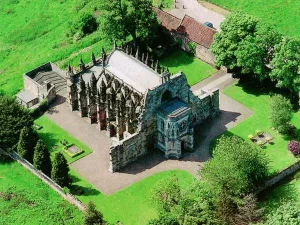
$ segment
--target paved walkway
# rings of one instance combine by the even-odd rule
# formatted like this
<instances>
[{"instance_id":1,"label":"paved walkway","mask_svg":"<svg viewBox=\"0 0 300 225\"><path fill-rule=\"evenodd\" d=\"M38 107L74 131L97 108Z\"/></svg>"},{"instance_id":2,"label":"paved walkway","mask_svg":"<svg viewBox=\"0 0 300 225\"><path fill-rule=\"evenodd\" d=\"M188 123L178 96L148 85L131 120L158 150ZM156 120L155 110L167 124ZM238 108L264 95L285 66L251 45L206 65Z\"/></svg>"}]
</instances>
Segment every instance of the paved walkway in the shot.
<instances>
[{"instance_id":1,"label":"paved walkway","mask_svg":"<svg viewBox=\"0 0 300 225\"><path fill-rule=\"evenodd\" d=\"M196 20L202 23L209 22L211 22L218 31L220 31L220 26L221 22L225 19L224 15L218 13L206 8L202 5L196 0L176 0L176 3L174 3L174 8L176 4L176 8L170 9L172 10L167 10L169 13L179 18L184 18L182 17L186 14L192 17Z\"/></svg>"},{"instance_id":2,"label":"paved walkway","mask_svg":"<svg viewBox=\"0 0 300 225\"><path fill-rule=\"evenodd\" d=\"M154 152L145 156L130 164L124 169L115 173L108 172L109 164L109 153L110 139L106 136L104 131L99 131L96 125L90 125L87 120L81 118L69 109L66 103L61 98L45 115L61 127L66 130L73 136L85 144L93 150L91 154L71 164L71 167L84 178L91 183L104 194L111 194L136 182L155 173L167 170L178 169L186 170L196 176L200 165L210 157L209 152L209 148L211 140L222 133L229 128L234 126L252 114L251 110L220 92L220 103L221 115L211 121L207 121L199 126L195 131L196 135L196 147L195 152L186 155L180 160L165 160L162 152ZM215 78L217 81L218 77L216 74ZM208 81L203 80L204 84Z\"/></svg>"}]
</instances>

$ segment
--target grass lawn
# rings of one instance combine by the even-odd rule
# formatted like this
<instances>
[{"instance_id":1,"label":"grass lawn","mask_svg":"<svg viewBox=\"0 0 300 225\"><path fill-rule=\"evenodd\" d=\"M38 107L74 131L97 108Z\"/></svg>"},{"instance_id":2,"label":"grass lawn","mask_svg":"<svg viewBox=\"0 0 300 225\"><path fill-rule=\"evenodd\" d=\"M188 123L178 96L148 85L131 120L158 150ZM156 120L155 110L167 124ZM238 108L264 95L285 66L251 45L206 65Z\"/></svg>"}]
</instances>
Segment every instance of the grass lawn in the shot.
<instances>
[{"instance_id":1,"label":"grass lawn","mask_svg":"<svg viewBox=\"0 0 300 225\"><path fill-rule=\"evenodd\" d=\"M43 224L51 225L64 224L69 225L82 224L83 220L83 215L81 211L66 201L53 190L16 162L9 162L5 163L0 160L0 220L1 225L15 225L22 224L39 225ZM10 193L12 198L9 200L3 200L3 193Z\"/></svg>"},{"instance_id":2,"label":"grass lawn","mask_svg":"<svg viewBox=\"0 0 300 225\"><path fill-rule=\"evenodd\" d=\"M45 116L42 116L35 120L36 125L37 124L43 126L43 128L37 131L40 138L44 141L48 148L52 157L54 157L54 154L62 150L64 146L59 142L65 139L71 144L71 143L84 150L85 151L81 154L72 158L66 153L62 151L64 155L68 162L69 163L71 163L91 153L93 151L72 136L66 131L65 130L61 128L52 121ZM53 146L55 145L57 146L54 150Z\"/></svg>"},{"instance_id":3,"label":"grass lawn","mask_svg":"<svg viewBox=\"0 0 300 225\"><path fill-rule=\"evenodd\" d=\"M179 72L180 70L184 72L187 78L189 85L193 85L206 78L215 73L217 70L208 64L203 62L192 55L185 52L181 50L178 50L167 57L161 60L161 65L164 66L169 67L170 72L171 72L175 74Z\"/></svg>"},{"instance_id":4,"label":"grass lawn","mask_svg":"<svg viewBox=\"0 0 300 225\"><path fill-rule=\"evenodd\" d=\"M300 21L300 0L238 0L206 0L223 8L233 11L242 11L249 14L256 16L265 22L274 26L281 33L285 35L296 37L300 37L300 27L298 21Z\"/></svg>"},{"instance_id":5,"label":"grass lawn","mask_svg":"<svg viewBox=\"0 0 300 225\"><path fill-rule=\"evenodd\" d=\"M248 141L248 135L251 134L255 135L255 130L259 130L266 131L271 134L274 138L274 145L268 144L264 146L267 146L261 150L266 151L271 161L270 164L270 173L278 171L292 164L298 160L287 150L288 139L270 129L271 125L268 118L270 109L269 106L270 96L267 94L260 94L260 92L252 89L245 89L237 84L228 87L224 91L224 93L241 103L249 108L253 110L253 115L248 118L236 126L230 129L227 133L232 133L241 137ZM297 127L299 133L298 137L300 137L300 112L293 114L293 118L291 122Z\"/></svg>"},{"instance_id":6,"label":"grass lawn","mask_svg":"<svg viewBox=\"0 0 300 225\"><path fill-rule=\"evenodd\" d=\"M178 170L174 170L166 171L155 174L140 181L112 195L108 196L102 194L98 191L90 184L80 177L73 169L71 172L73 176L76 176L74 185L79 186L84 190L84 194L76 196L84 203L86 203L90 200L94 202L99 210L103 213L105 219L110 222L121 221L125 225L146 225L147 221L157 217L157 211L151 204L149 200L153 188L158 181L165 180L174 175L178 177L181 187L184 188L193 182L194 178L191 174L186 171Z\"/></svg>"}]
</instances>

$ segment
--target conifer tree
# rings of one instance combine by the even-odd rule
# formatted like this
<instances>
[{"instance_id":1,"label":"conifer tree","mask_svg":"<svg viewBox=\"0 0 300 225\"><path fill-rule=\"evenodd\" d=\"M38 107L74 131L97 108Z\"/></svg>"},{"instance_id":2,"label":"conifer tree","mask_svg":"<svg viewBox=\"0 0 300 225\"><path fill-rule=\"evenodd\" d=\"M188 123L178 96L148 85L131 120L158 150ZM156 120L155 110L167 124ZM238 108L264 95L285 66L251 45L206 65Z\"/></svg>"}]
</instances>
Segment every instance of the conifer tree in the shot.
<instances>
[{"instance_id":1,"label":"conifer tree","mask_svg":"<svg viewBox=\"0 0 300 225\"><path fill-rule=\"evenodd\" d=\"M33 164L36 169L40 170L44 173L49 176L51 173L51 164L50 155L48 150L46 146L43 142L42 140L39 140L34 150Z\"/></svg>"},{"instance_id":2,"label":"conifer tree","mask_svg":"<svg viewBox=\"0 0 300 225\"><path fill-rule=\"evenodd\" d=\"M20 156L24 158L30 162L33 162L33 159L34 149L38 139L36 134L33 130L32 127L28 127L26 126L22 128L19 139L17 147L17 151L19 155Z\"/></svg>"},{"instance_id":3,"label":"conifer tree","mask_svg":"<svg viewBox=\"0 0 300 225\"><path fill-rule=\"evenodd\" d=\"M51 176L52 180L62 187L68 186L70 185L69 168L69 167L65 158L62 153L58 152L60 153L56 153L55 156L53 163L53 167L51 172Z\"/></svg>"},{"instance_id":4,"label":"conifer tree","mask_svg":"<svg viewBox=\"0 0 300 225\"><path fill-rule=\"evenodd\" d=\"M94 224L100 225L105 224L103 220L103 216L101 212L97 211L93 202L89 201L87 206L84 218L84 225L96 225Z\"/></svg>"}]
</instances>

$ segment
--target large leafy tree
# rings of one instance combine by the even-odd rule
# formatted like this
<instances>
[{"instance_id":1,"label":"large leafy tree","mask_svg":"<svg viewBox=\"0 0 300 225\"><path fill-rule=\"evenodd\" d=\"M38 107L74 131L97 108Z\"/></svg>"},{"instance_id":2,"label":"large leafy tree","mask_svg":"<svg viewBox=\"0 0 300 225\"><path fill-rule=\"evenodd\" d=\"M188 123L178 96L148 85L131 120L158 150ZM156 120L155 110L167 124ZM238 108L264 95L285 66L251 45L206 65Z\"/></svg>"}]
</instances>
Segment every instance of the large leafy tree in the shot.
<instances>
[{"instance_id":1,"label":"large leafy tree","mask_svg":"<svg viewBox=\"0 0 300 225\"><path fill-rule=\"evenodd\" d=\"M20 136L21 130L25 127L31 127L33 124L33 118L28 110L21 106L16 102L14 98L4 95L0 95L0 147L6 151L15 150Z\"/></svg>"},{"instance_id":2,"label":"large leafy tree","mask_svg":"<svg viewBox=\"0 0 300 225\"><path fill-rule=\"evenodd\" d=\"M62 187L68 186L70 185L69 168L67 161L63 155L63 154L59 152L60 153L56 153L54 159L52 168L51 175L52 180Z\"/></svg>"},{"instance_id":3,"label":"large leafy tree","mask_svg":"<svg viewBox=\"0 0 300 225\"><path fill-rule=\"evenodd\" d=\"M215 35L215 39L212 45L212 51L216 59L215 65L220 66L225 66L231 69L238 67L238 63L236 55L236 52L240 44L243 40L249 36L253 36L256 31L256 29L258 22L257 18L249 15L238 12L239 13L233 13L227 16L225 20L221 24L221 32Z\"/></svg>"},{"instance_id":4,"label":"large leafy tree","mask_svg":"<svg viewBox=\"0 0 300 225\"><path fill-rule=\"evenodd\" d=\"M33 161L34 148L36 144L38 139L37 135L33 129L31 128L33 127L24 127L21 131L19 141L17 147L17 151L20 156L24 158L30 162L34 162Z\"/></svg>"},{"instance_id":5,"label":"large leafy tree","mask_svg":"<svg viewBox=\"0 0 300 225\"><path fill-rule=\"evenodd\" d=\"M143 40L145 40L152 34L153 30L156 26L157 22L156 16L152 9L152 0L128 0L124 1L120 0L112 0L110 1L103 1L101 7L102 11L101 18L101 25L103 33L111 40L120 40L125 41L129 34L135 43L138 37Z\"/></svg>"},{"instance_id":6,"label":"large leafy tree","mask_svg":"<svg viewBox=\"0 0 300 225\"><path fill-rule=\"evenodd\" d=\"M274 126L279 132L283 133L287 133L289 130L289 123L292 117L292 106L289 100L284 97L281 95L276 95L272 97L270 104L270 114L269 116L272 126Z\"/></svg>"},{"instance_id":7,"label":"large leafy tree","mask_svg":"<svg viewBox=\"0 0 300 225\"><path fill-rule=\"evenodd\" d=\"M267 176L268 166L268 160L263 151L251 143L246 142L242 139L233 135L232 137L221 137L218 142L214 150L213 158L207 162L199 172L202 179L206 181L213 189L213 192L217 194L226 193L230 196L235 197L250 193L255 192Z\"/></svg>"},{"instance_id":8,"label":"large leafy tree","mask_svg":"<svg viewBox=\"0 0 300 225\"><path fill-rule=\"evenodd\" d=\"M239 68L241 73L246 74L255 74L259 79L263 79L267 77L268 68L271 60L274 54L274 46L279 43L282 36L271 27L261 22L255 17L241 13L233 13L227 17L225 21L221 25L222 31L215 36L215 40L212 46L212 51L216 57L216 66L225 66L231 69Z\"/></svg>"},{"instance_id":9,"label":"large leafy tree","mask_svg":"<svg viewBox=\"0 0 300 225\"><path fill-rule=\"evenodd\" d=\"M84 221L84 225L100 225L105 224L102 213L96 210L96 207L93 202L89 201L85 211Z\"/></svg>"},{"instance_id":10,"label":"large leafy tree","mask_svg":"<svg viewBox=\"0 0 300 225\"><path fill-rule=\"evenodd\" d=\"M39 140L36 145L34 151L33 164L36 169L40 170L44 173L49 176L51 173L51 164L50 155L48 150L46 146L42 140Z\"/></svg>"},{"instance_id":11,"label":"large leafy tree","mask_svg":"<svg viewBox=\"0 0 300 225\"><path fill-rule=\"evenodd\" d=\"M271 63L272 67L272 71L270 74L271 79L277 82L277 86L281 88L286 88L290 89L292 94L296 94L300 93L300 40L287 37L284 37L280 43L275 46L275 51L274 58Z\"/></svg>"}]
</instances>

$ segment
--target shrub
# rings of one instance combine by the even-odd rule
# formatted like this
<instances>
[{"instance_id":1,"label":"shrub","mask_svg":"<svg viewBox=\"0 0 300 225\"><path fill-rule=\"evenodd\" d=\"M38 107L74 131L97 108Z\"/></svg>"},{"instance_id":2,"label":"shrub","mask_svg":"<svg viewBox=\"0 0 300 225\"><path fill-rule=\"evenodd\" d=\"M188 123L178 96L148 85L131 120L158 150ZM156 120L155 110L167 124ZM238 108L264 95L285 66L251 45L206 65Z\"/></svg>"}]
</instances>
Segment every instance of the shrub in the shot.
<instances>
[{"instance_id":1,"label":"shrub","mask_svg":"<svg viewBox=\"0 0 300 225\"><path fill-rule=\"evenodd\" d=\"M73 37L76 41L84 37L85 35L90 34L97 30L98 26L98 23L96 19L93 15L85 13L81 13L76 17L69 23L69 29L67 33L68 38L69 37Z\"/></svg>"},{"instance_id":2,"label":"shrub","mask_svg":"<svg viewBox=\"0 0 300 225\"><path fill-rule=\"evenodd\" d=\"M288 99L280 95L276 95L272 97L270 105L271 110L270 111L270 115L269 117L271 121L271 123L279 132L284 134L288 133L289 129L289 123L292 117L292 106Z\"/></svg>"},{"instance_id":3,"label":"shrub","mask_svg":"<svg viewBox=\"0 0 300 225\"><path fill-rule=\"evenodd\" d=\"M288 149L292 154L296 156L300 154L300 142L295 140L291 140L288 144Z\"/></svg>"},{"instance_id":4,"label":"shrub","mask_svg":"<svg viewBox=\"0 0 300 225\"><path fill-rule=\"evenodd\" d=\"M249 134L248 137L248 139L252 140L254 137L252 134Z\"/></svg>"}]
</instances>

